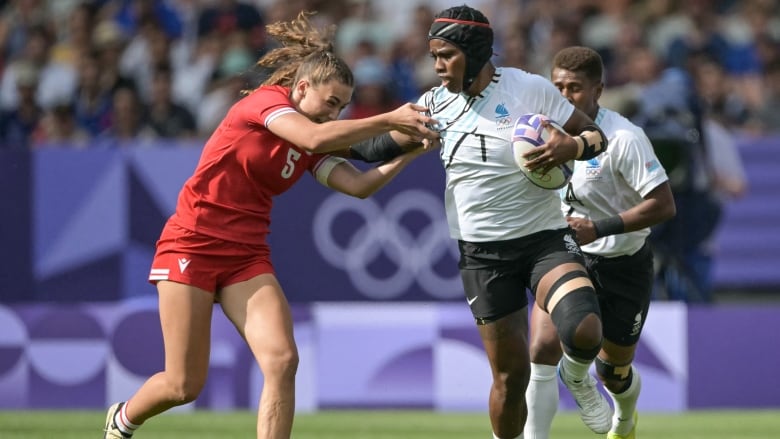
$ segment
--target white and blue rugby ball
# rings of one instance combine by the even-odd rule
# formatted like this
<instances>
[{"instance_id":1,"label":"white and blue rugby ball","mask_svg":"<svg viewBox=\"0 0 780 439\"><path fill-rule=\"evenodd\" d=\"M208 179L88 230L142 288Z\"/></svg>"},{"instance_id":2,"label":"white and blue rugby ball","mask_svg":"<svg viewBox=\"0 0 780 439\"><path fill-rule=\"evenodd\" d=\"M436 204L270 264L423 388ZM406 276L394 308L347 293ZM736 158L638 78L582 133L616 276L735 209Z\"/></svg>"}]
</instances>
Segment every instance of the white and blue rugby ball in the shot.
<instances>
[{"instance_id":1,"label":"white and blue rugby ball","mask_svg":"<svg viewBox=\"0 0 780 439\"><path fill-rule=\"evenodd\" d=\"M552 169L544 175L539 171L529 171L525 166L526 161L523 154L546 143L549 136L547 129L542 125L542 121L550 121L552 126L557 129L564 131L556 122L550 120L547 116L540 114L527 114L519 117L515 123L512 138L512 151L515 162L523 174L534 184L542 188L554 190L562 188L570 181L574 166L573 160Z\"/></svg>"}]
</instances>

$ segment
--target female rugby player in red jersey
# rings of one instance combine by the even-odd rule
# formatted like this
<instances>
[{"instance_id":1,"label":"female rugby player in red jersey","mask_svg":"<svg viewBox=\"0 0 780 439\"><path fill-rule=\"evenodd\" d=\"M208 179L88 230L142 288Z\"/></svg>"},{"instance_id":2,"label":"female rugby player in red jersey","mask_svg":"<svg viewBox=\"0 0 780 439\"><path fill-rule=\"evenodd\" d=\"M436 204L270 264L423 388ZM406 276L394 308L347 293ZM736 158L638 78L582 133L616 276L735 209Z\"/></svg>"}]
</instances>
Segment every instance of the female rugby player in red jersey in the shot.
<instances>
[{"instance_id":1,"label":"female rugby player in red jersey","mask_svg":"<svg viewBox=\"0 0 780 439\"><path fill-rule=\"evenodd\" d=\"M219 301L224 312L248 344L263 374L264 383L258 409L257 438L290 438L294 414L295 377L298 361L290 308L272 267L267 239L273 196L288 190L307 170L329 188L357 197L367 197L387 183L426 148L416 148L363 172L330 151L344 156L349 147L362 141L374 142L374 150L397 145L386 133L393 129L420 139L435 139L438 135L425 126L436 122L423 114L427 108L410 104L374 117L355 120L336 120L351 98L354 78L345 62L333 54L328 36L312 27L305 13L292 22L268 25L268 32L283 44L259 60L258 66L276 69L264 84L235 103L206 144L195 172L183 185L175 211L166 224L157 245L149 280L157 285L165 355L165 369L149 378L128 401L114 404L108 409L104 438L128 438L146 420L173 407L196 400L206 380L210 351L210 326L214 301ZM366 154L352 154L364 160Z\"/></svg>"}]
</instances>

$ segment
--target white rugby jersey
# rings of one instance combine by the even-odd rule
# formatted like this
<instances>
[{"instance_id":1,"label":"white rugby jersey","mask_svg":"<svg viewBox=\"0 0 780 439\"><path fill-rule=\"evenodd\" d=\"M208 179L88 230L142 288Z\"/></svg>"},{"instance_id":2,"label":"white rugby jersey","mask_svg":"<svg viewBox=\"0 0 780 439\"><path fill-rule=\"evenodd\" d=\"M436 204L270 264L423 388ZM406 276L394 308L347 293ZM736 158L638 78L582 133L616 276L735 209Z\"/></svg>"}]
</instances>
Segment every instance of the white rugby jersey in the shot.
<instances>
[{"instance_id":1,"label":"white rugby jersey","mask_svg":"<svg viewBox=\"0 0 780 439\"><path fill-rule=\"evenodd\" d=\"M563 212L572 216L600 219L612 216L629 209L643 201L643 197L668 179L667 175L656 156L649 140L643 130L618 113L601 107L595 121L608 138L608 147L607 151L588 161L576 161L571 181L568 186L560 190ZM603 237L587 245L582 246L582 250L588 253L609 257L633 254L641 248L650 232L649 227L638 231Z\"/></svg>"},{"instance_id":2,"label":"white rugby jersey","mask_svg":"<svg viewBox=\"0 0 780 439\"><path fill-rule=\"evenodd\" d=\"M514 68L497 68L490 84L476 97L451 93L441 86L433 88L421 97L417 103L430 108L432 117L439 121L442 139L440 156L446 171L445 204L451 238L474 242L481 242L513 239L544 230L563 228L567 225L560 209L560 199L557 191L539 188L530 182L519 169L513 158L511 143L514 122L523 114L540 113L563 125L572 115L574 108L546 78Z\"/></svg>"}]
</instances>

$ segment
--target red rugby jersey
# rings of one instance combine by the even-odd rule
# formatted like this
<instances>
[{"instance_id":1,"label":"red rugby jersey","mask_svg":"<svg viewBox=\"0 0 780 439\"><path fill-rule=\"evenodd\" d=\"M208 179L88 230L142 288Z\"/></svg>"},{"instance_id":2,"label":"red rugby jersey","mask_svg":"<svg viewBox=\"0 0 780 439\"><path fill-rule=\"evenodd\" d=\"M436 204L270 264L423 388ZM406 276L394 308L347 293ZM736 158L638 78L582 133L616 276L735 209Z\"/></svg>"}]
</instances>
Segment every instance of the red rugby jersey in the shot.
<instances>
[{"instance_id":1,"label":"red rugby jersey","mask_svg":"<svg viewBox=\"0 0 780 439\"><path fill-rule=\"evenodd\" d=\"M265 86L255 91L234 104L205 145L195 172L185 183L179 195L176 210L171 220L182 227L205 235L236 242L251 244L264 244L269 231L272 197L287 190L308 170L313 173L317 166L328 156L324 154L312 154L273 134L265 127L275 118L295 110L289 98L289 89L281 86Z\"/></svg>"}]
</instances>

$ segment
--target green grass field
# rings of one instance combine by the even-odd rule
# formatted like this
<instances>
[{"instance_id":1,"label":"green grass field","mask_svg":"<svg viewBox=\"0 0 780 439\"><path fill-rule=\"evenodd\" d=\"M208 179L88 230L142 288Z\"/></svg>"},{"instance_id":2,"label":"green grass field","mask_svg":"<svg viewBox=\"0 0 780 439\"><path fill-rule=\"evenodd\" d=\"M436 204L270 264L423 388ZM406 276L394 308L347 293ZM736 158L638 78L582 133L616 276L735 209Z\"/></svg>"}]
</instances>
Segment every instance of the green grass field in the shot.
<instances>
[{"instance_id":1,"label":"green grass field","mask_svg":"<svg viewBox=\"0 0 780 439\"><path fill-rule=\"evenodd\" d=\"M296 417L293 438L301 439L491 439L491 434L486 413L435 413L424 411L327 411L314 414L301 414ZM638 439L763 439L780 438L780 411L701 411L677 415L640 413ZM103 412L79 411L0 411L0 439L81 439L102 438ZM135 437L142 439L169 439L190 438L243 439L254 438L254 413L201 411L194 413L170 413L151 419ZM595 438L601 437L590 432L580 421L575 412L563 412L556 417L552 435L553 439Z\"/></svg>"}]
</instances>

